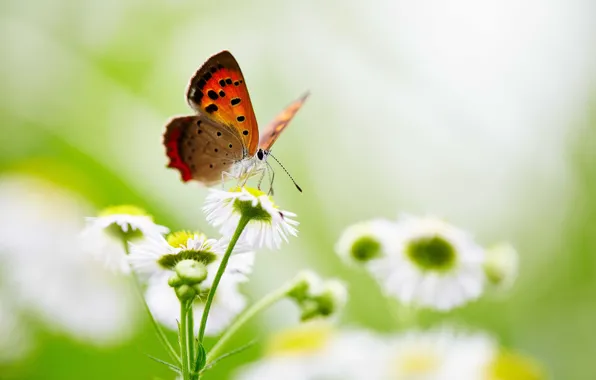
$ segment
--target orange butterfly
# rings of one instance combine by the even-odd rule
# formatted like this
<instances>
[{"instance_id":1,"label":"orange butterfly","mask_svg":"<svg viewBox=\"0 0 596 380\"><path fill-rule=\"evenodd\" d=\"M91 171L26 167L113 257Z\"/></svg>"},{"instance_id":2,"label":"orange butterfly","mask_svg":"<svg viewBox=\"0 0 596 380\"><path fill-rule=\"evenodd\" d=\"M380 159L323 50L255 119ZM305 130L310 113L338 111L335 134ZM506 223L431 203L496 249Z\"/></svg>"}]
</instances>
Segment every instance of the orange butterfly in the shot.
<instances>
[{"instance_id":1,"label":"orange butterfly","mask_svg":"<svg viewBox=\"0 0 596 380\"><path fill-rule=\"evenodd\" d=\"M230 52L224 50L208 59L191 80L187 93L187 101L192 108L197 111L197 115L173 118L167 125L164 137L164 143L169 161L168 167L179 169L183 181L195 180L207 186L224 180L226 176L245 181L250 177L258 173L262 174L261 180L270 165L266 162L273 144L306 100L308 93L292 103L271 122L259 139L259 129L244 78L237 62Z\"/></svg>"}]
</instances>

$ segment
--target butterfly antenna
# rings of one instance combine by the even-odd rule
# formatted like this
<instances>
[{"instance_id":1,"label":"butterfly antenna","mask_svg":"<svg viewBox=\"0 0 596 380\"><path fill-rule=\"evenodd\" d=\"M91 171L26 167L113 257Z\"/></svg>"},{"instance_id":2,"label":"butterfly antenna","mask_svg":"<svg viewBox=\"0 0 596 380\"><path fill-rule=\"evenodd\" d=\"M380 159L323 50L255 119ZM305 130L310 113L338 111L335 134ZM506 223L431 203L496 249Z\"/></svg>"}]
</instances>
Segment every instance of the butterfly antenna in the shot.
<instances>
[{"instance_id":1,"label":"butterfly antenna","mask_svg":"<svg viewBox=\"0 0 596 380\"><path fill-rule=\"evenodd\" d=\"M280 166L286 173L292 181L295 186L298 190L298 191L302 193L302 189L300 187L296 182L288 171L279 160L270 153L269 152L269 156L271 156Z\"/></svg>"}]
</instances>

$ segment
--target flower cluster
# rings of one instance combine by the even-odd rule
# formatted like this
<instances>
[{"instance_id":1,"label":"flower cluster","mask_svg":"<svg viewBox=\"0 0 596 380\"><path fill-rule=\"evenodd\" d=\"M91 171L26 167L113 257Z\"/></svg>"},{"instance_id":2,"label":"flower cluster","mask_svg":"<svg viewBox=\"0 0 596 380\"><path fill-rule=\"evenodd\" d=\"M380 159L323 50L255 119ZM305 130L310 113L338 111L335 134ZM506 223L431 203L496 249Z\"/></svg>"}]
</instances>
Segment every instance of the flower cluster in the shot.
<instances>
[{"instance_id":1,"label":"flower cluster","mask_svg":"<svg viewBox=\"0 0 596 380\"><path fill-rule=\"evenodd\" d=\"M208 223L219 228L222 237L213 239L200 232L180 231L169 233L167 228L154 223L152 217L141 209L130 206L119 206L108 208L95 218L88 218L88 224L82 235L93 257L100 259L108 266L123 273L133 273L145 288L145 301L153 320L169 328L179 330L180 354L176 354L162 334L160 336L184 378L190 380L196 379L203 368L214 361L231 334L257 312L284 298L295 300L301 310L301 320L322 319L336 315L346 302L347 294L344 284L336 280L323 280L311 271L300 273L296 278L256 303L241 315L247 304L246 298L240 291L239 286L249 280L255 257L254 251L261 248L279 248L289 237L297 235L295 214L278 209L271 197L258 190L249 188L240 188L229 191L211 190L204 207ZM218 335L225 332L207 356L202 345L203 335Z\"/></svg>"},{"instance_id":2,"label":"flower cluster","mask_svg":"<svg viewBox=\"0 0 596 380\"><path fill-rule=\"evenodd\" d=\"M347 303L347 287L337 279L323 279L307 269L257 302L249 304L239 287L249 280L255 259L255 251L264 248L278 248L292 236L297 236L295 214L280 209L268 195L259 190L242 187L228 191L211 190L204 205L207 221L219 230L220 238L214 239L198 231L180 231L169 233L167 228L154 223L152 218L142 210L128 206L114 207L89 220L83 237L93 239L94 257L102 259L107 265L124 273L130 272L144 285L145 300L153 320L171 329L178 329L180 350L178 355L170 345L169 352L176 364L169 365L185 380L194 380L228 354L221 352L229 339L255 314L283 299L291 299L300 309L301 328L278 333L270 342L268 358L243 370L237 377L241 379L364 379L486 379L499 378L495 373L521 363L524 370L540 373L529 361L513 354L503 355L493 339L483 334L463 334L448 328L383 336L360 330L335 330L330 324ZM377 219L356 224L346 229L336 244L336 252L346 263L363 266L377 280L384 293L406 305L446 311L478 298L488 286L498 290L509 289L517 275L517 252L507 244L485 250L466 232L434 217L407 217L396 221ZM204 335L222 335L207 353L202 343Z\"/></svg>"},{"instance_id":3,"label":"flower cluster","mask_svg":"<svg viewBox=\"0 0 596 380\"><path fill-rule=\"evenodd\" d=\"M488 278L493 284L513 283L516 271L516 252L510 247L487 250L477 244L469 234L437 218L431 217L418 218L414 217L404 217L395 222L381 219L364 222L350 226L343 233L336 245L336 251L346 262L364 265L378 281L386 294L394 297L405 304L445 311L462 305L479 297L482 293Z\"/></svg>"},{"instance_id":4,"label":"flower cluster","mask_svg":"<svg viewBox=\"0 0 596 380\"><path fill-rule=\"evenodd\" d=\"M362 329L336 330L326 323L310 323L278 333L269 340L266 358L257 363L243 367L238 371L236 379L241 380L271 379L302 380L329 379L357 380L368 379L391 379L476 380L509 379L511 374L523 374L523 379L544 379L545 375L541 367L532 360L522 355L502 350L491 336L476 332L460 332L448 327L383 336Z\"/></svg>"},{"instance_id":5,"label":"flower cluster","mask_svg":"<svg viewBox=\"0 0 596 380\"><path fill-rule=\"evenodd\" d=\"M224 271L218 280L218 290L214 297L205 331L207 335L217 335L246 307L246 300L239 290L239 285L247 281L254 262L254 250L262 247L277 248L292 235L297 235L295 214L278 209L271 198L259 190L247 188L241 188L228 191L212 190L206 201L205 207L208 223L220 228L221 239L211 239L199 232L180 231L168 234L168 228L155 224L149 214L137 207L131 206L112 206L101 212L98 217L87 218L87 226L82 234L93 257L100 259L110 268L126 273L131 269L146 286L146 302L155 319L169 328L176 329L179 316L179 301L192 300L195 320L194 327L198 329L204 307L222 261L241 219L246 221L242 234L238 236Z\"/></svg>"}]
</instances>

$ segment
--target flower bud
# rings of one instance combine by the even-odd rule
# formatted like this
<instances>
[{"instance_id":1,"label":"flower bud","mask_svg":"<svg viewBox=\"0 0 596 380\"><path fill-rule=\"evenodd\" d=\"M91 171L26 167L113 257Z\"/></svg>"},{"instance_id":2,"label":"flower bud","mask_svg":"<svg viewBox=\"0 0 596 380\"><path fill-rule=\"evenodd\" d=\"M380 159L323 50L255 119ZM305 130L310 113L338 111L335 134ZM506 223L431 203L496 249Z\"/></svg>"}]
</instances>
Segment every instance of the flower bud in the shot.
<instances>
[{"instance_id":1,"label":"flower bud","mask_svg":"<svg viewBox=\"0 0 596 380\"><path fill-rule=\"evenodd\" d=\"M207 270L206 266L202 263L195 260L190 259L186 259L181 261L177 263L174 269L177 275L180 279L182 283L191 286L199 283L205 280L207 276Z\"/></svg>"},{"instance_id":2,"label":"flower bud","mask_svg":"<svg viewBox=\"0 0 596 380\"><path fill-rule=\"evenodd\" d=\"M187 301L192 299L196 296L196 292L194 288L188 285L182 285L180 286L175 288L175 291L177 296L180 301Z\"/></svg>"},{"instance_id":3,"label":"flower bud","mask_svg":"<svg viewBox=\"0 0 596 380\"><path fill-rule=\"evenodd\" d=\"M347 298L347 292L344 284L337 280L330 280L324 281L313 272L309 271L304 271L299 273L296 279L296 287L287 295L296 301L301 310L301 320L305 321L320 317L329 317L338 313L341 308L345 305Z\"/></svg>"},{"instance_id":4,"label":"flower bud","mask_svg":"<svg viewBox=\"0 0 596 380\"><path fill-rule=\"evenodd\" d=\"M505 290L511 287L515 281L518 271L519 260L517 251L510 244L500 244L486 251L486 257L484 267L485 272L488 282L498 289Z\"/></svg>"}]
</instances>

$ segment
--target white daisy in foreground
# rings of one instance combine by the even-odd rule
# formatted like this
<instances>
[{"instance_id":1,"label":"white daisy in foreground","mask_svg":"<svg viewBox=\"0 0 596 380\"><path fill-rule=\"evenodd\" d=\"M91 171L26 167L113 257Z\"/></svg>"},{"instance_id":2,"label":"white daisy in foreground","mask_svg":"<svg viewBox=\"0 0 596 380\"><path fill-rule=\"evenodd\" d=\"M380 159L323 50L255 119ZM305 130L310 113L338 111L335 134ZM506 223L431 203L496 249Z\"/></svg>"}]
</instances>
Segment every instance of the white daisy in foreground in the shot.
<instances>
[{"instance_id":1,"label":"white daisy in foreground","mask_svg":"<svg viewBox=\"0 0 596 380\"><path fill-rule=\"evenodd\" d=\"M221 279L210 310L205 331L206 335L217 335L223 331L246 306L246 300L243 294L238 290L238 285L243 282L244 276L239 276L226 271ZM168 276L157 276L150 279L146 294L147 304L154 318L163 325L173 330L177 330L177 322L180 318L180 303L175 291L168 282ZM194 301L193 306L193 311L195 335L198 331L205 303L218 265L208 267L208 279L200 283L200 291ZM234 267L243 273L249 272L251 268L244 263L237 262L236 258L243 260L250 255L231 255L228 269ZM215 264L220 264L217 260Z\"/></svg>"},{"instance_id":2,"label":"white daisy in foreground","mask_svg":"<svg viewBox=\"0 0 596 380\"><path fill-rule=\"evenodd\" d=\"M195 320L195 327L198 331L203 308L223 256L227 242L207 238L201 233L182 231L170 234L165 240L163 237L148 239L139 244L131 244L131 252L128 258L133 270L149 281L146 295L147 303L156 320L170 328L176 329L180 314L177 292L184 291L195 294L193 313ZM251 272L254 260L254 253L250 251L242 251L235 249L229 260L228 264L219 284L211 309L206 328L207 335L215 335L222 331L245 306L246 302L244 297L238 290L238 285L248 280L248 276ZM204 272L201 276L201 267Z\"/></svg>"},{"instance_id":3,"label":"white daisy in foreground","mask_svg":"<svg viewBox=\"0 0 596 380\"><path fill-rule=\"evenodd\" d=\"M128 241L138 241L144 238L156 238L168 232L168 228L154 223L152 217L143 210L135 206L121 205L107 208L100 213L98 217L86 217L87 224L82 234L84 241L85 250L112 270L128 273L130 269L126 258Z\"/></svg>"},{"instance_id":4,"label":"white daisy in foreground","mask_svg":"<svg viewBox=\"0 0 596 380\"><path fill-rule=\"evenodd\" d=\"M172 275L176 264L180 261L186 259L194 259L207 265L217 260L218 257L223 254L223 248L217 240L213 239L209 239L203 234L198 232L178 231L167 236L167 239L160 235L159 236L149 237L138 243L130 242L129 247L130 254L126 257L131 268L144 279L149 279L150 277L164 275Z\"/></svg>"},{"instance_id":5,"label":"white daisy in foreground","mask_svg":"<svg viewBox=\"0 0 596 380\"><path fill-rule=\"evenodd\" d=\"M482 292L485 279L484 268L484 251L467 233L436 218L410 218L401 219L396 225L395 234L399 249L394 253L378 260L378 265L371 269L381 283L386 293L395 297L403 303L445 311L461 305L480 296Z\"/></svg>"},{"instance_id":6,"label":"white daisy in foreground","mask_svg":"<svg viewBox=\"0 0 596 380\"><path fill-rule=\"evenodd\" d=\"M216 227L220 227L220 232L228 238L232 237L242 217L250 219L242 234L243 239L256 248L266 246L270 248L280 248L282 241L288 241L288 235L296 236L298 222L292 219L297 214L281 210L274 204L272 198L261 191L256 189L243 187L225 191L212 189L206 199L204 209L209 223Z\"/></svg>"}]
</instances>

